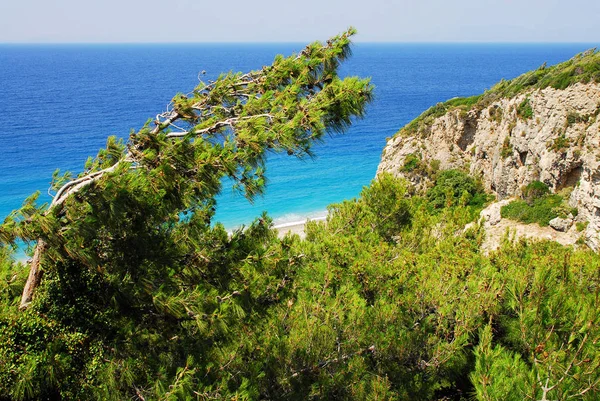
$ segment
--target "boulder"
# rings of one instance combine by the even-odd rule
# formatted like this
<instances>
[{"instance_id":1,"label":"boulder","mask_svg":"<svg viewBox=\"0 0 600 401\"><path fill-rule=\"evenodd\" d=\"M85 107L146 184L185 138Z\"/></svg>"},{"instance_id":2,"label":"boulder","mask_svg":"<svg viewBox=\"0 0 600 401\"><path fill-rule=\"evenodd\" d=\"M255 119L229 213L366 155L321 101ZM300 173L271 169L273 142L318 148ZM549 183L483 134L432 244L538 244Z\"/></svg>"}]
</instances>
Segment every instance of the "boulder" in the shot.
<instances>
[{"instance_id":1,"label":"boulder","mask_svg":"<svg viewBox=\"0 0 600 401\"><path fill-rule=\"evenodd\" d=\"M558 217L551 220L550 219L549 225L554 229L561 232L565 232L569 230L573 223L573 219L567 218L562 218Z\"/></svg>"},{"instance_id":2,"label":"boulder","mask_svg":"<svg viewBox=\"0 0 600 401\"><path fill-rule=\"evenodd\" d=\"M493 226L499 223L502 219L501 214L501 208L506 205L510 203L513 199L506 199L501 201L493 203L480 212L480 219L484 220L485 225L489 226Z\"/></svg>"}]
</instances>

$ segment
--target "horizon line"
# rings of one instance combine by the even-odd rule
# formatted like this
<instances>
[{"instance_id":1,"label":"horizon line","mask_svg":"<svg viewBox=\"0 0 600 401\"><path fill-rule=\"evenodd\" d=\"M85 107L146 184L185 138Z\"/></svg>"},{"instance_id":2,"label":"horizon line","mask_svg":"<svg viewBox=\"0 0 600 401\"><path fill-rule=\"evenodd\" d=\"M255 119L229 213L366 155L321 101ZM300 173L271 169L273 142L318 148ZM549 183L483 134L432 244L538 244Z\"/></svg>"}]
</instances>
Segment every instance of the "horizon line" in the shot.
<instances>
[{"instance_id":1,"label":"horizon line","mask_svg":"<svg viewBox=\"0 0 600 401\"><path fill-rule=\"evenodd\" d=\"M198 41L146 42L141 41L121 42L105 42L95 41L85 42L71 41L44 42L14 41L4 42L0 41L0 45L77 45L295 45L299 44L304 45L315 42L291 41ZM578 45L583 44L600 45L600 39L597 41L353 41L352 45L369 44L374 44L389 45L396 44L409 45L413 44L418 45L467 45L471 44L476 45L538 45L551 44Z\"/></svg>"}]
</instances>

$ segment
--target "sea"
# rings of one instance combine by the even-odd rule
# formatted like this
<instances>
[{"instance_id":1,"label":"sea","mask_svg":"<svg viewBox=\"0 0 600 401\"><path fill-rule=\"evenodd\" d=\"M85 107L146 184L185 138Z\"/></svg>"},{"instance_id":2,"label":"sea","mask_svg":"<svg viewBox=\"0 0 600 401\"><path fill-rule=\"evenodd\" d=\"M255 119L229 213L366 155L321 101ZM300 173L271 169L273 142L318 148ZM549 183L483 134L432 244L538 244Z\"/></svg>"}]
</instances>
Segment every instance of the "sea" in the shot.
<instances>
[{"instance_id":1,"label":"sea","mask_svg":"<svg viewBox=\"0 0 600 401\"><path fill-rule=\"evenodd\" d=\"M271 63L275 55L301 51L304 45L295 43L264 44L88 44L24 45L0 44L0 221L21 205L24 199L36 191L41 191L40 202L50 202L48 188L54 170L80 172L87 158L96 154L112 134L126 139L131 130L137 130L149 119L162 112L175 94L190 92L198 83L199 72L206 71L203 80L215 79L221 72L255 70ZM353 46L353 57L343 64L340 75L370 77L375 87L375 100L368 106L366 118L356 121L347 133L328 136L313 148L315 158L300 160L281 154L269 154L266 169L268 184L265 194L251 204L226 182L218 199L215 219L230 230L248 224L265 210L280 225L324 217L328 205L358 196L374 177L387 138L431 106L448 99L479 94L502 79L510 79L545 63L556 64L599 44L595 43L559 44L460 44L404 43L392 44L358 43Z\"/></svg>"}]
</instances>

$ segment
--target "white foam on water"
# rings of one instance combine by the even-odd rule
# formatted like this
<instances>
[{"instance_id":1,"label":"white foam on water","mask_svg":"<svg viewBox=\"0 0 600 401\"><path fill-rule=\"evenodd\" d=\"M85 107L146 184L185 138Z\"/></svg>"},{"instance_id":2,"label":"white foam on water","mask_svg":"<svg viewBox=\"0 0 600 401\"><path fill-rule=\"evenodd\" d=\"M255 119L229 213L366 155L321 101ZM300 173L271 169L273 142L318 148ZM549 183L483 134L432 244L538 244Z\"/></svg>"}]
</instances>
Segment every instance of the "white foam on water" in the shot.
<instances>
[{"instance_id":1,"label":"white foam on water","mask_svg":"<svg viewBox=\"0 0 600 401\"><path fill-rule=\"evenodd\" d=\"M328 213L325 209L320 211L311 212L305 213L291 213L281 216L273 218L273 228L278 229L296 226L305 224L309 221L322 221L326 219ZM249 226L249 224L246 224L233 227L227 227L226 230L230 235L235 231L243 227L245 228Z\"/></svg>"},{"instance_id":2,"label":"white foam on water","mask_svg":"<svg viewBox=\"0 0 600 401\"><path fill-rule=\"evenodd\" d=\"M274 228L283 228L298 225L305 224L307 221L312 220L321 221L326 219L327 215L327 211L319 211L303 214L297 214L293 213L284 215L280 217L274 218L273 223Z\"/></svg>"}]
</instances>

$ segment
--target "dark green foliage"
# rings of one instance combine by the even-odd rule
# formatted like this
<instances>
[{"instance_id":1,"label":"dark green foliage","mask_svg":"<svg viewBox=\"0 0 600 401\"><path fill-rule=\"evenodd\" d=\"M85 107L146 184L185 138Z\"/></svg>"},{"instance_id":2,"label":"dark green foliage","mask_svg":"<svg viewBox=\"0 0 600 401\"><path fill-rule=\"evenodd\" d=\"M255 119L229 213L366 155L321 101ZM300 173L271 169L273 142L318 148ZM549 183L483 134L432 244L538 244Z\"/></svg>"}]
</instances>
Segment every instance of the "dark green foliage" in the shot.
<instances>
[{"instance_id":1,"label":"dark green foliage","mask_svg":"<svg viewBox=\"0 0 600 401\"><path fill-rule=\"evenodd\" d=\"M410 154L405 157L404 163L401 169L404 172L412 172L417 169L417 168L421 162L421 157L417 154Z\"/></svg>"},{"instance_id":2,"label":"dark green foliage","mask_svg":"<svg viewBox=\"0 0 600 401\"><path fill-rule=\"evenodd\" d=\"M571 143L571 140L564 135L564 133L556 137L553 141L549 147L549 149L558 152L568 149Z\"/></svg>"},{"instance_id":3,"label":"dark green foliage","mask_svg":"<svg viewBox=\"0 0 600 401\"><path fill-rule=\"evenodd\" d=\"M427 191L427 199L432 208L439 209L456 206L467 206L480 207L489 200L483 189L482 184L466 173L458 170L447 170L442 172L438 175L433 187Z\"/></svg>"},{"instance_id":4,"label":"dark green foliage","mask_svg":"<svg viewBox=\"0 0 600 401\"><path fill-rule=\"evenodd\" d=\"M551 193L549 187L545 183L538 181L533 181L522 188L521 200L514 201L509 204L502 207L501 212L502 217L523 222L527 224L533 223L537 223L542 226L547 226L551 220L557 217L565 218L570 213L577 216L577 209L570 208L562 195Z\"/></svg>"},{"instance_id":5,"label":"dark green foliage","mask_svg":"<svg viewBox=\"0 0 600 401\"><path fill-rule=\"evenodd\" d=\"M521 193L522 191L522 198L530 204L535 200L540 198L550 193L550 190L547 184L537 180L533 181L522 188Z\"/></svg>"},{"instance_id":6,"label":"dark green foliage","mask_svg":"<svg viewBox=\"0 0 600 401\"><path fill-rule=\"evenodd\" d=\"M533 117L533 110L531 106L529 98L526 98L518 105L517 110L517 114L520 118L525 120L530 119Z\"/></svg>"},{"instance_id":7,"label":"dark green foliage","mask_svg":"<svg viewBox=\"0 0 600 401\"><path fill-rule=\"evenodd\" d=\"M524 201L514 201L509 204L502 207L501 212L502 217L523 222L527 224L533 223L537 223L541 226L547 226L551 220L558 216L556 209L561 206L563 202L563 198L558 195L546 195L530 202Z\"/></svg>"},{"instance_id":8,"label":"dark green foliage","mask_svg":"<svg viewBox=\"0 0 600 401\"><path fill-rule=\"evenodd\" d=\"M361 200L366 204L366 210L370 211L374 217L369 218L373 227L381 237L388 241L400 233L402 229L410 224L411 218L410 204L407 198L407 184L394 178L388 174L383 174L368 187L363 190L361 194Z\"/></svg>"}]
</instances>

